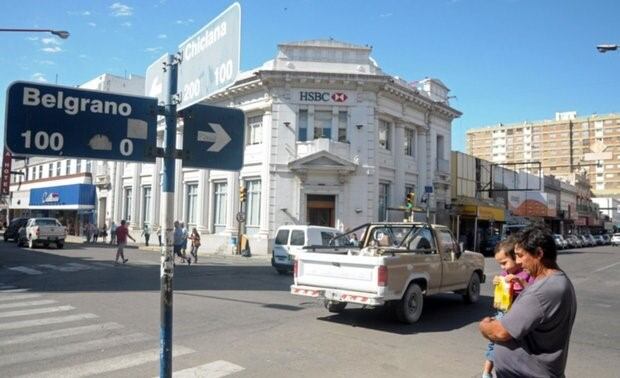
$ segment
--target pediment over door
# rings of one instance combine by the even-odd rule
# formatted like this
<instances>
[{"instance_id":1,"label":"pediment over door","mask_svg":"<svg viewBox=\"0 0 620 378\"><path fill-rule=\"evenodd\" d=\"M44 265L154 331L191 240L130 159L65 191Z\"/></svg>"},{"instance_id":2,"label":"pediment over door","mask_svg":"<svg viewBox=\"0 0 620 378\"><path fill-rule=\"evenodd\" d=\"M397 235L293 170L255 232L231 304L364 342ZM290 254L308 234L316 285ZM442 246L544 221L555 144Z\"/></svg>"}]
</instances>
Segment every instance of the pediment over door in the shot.
<instances>
[{"instance_id":1,"label":"pediment over door","mask_svg":"<svg viewBox=\"0 0 620 378\"><path fill-rule=\"evenodd\" d=\"M288 163L289 169L299 177L301 181L305 181L308 175L315 173L319 174L331 174L338 175L340 183L343 183L347 180L348 176L355 172L357 168L357 164L342 158L326 151L320 151Z\"/></svg>"}]
</instances>

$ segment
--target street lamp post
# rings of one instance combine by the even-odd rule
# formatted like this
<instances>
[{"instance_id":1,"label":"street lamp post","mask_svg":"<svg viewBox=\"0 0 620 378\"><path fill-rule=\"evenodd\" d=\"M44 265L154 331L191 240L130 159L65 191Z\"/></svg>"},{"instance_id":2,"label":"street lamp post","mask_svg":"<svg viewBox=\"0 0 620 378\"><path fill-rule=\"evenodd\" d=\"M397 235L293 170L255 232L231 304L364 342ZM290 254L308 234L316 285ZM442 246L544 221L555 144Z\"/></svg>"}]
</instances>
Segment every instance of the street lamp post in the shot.
<instances>
[{"instance_id":1,"label":"street lamp post","mask_svg":"<svg viewBox=\"0 0 620 378\"><path fill-rule=\"evenodd\" d=\"M616 44L602 44L596 46L597 50L601 53L605 53L609 51L615 51L617 50L619 46Z\"/></svg>"},{"instance_id":2,"label":"street lamp post","mask_svg":"<svg viewBox=\"0 0 620 378\"><path fill-rule=\"evenodd\" d=\"M70 35L71 34L67 31L60 30L44 29L18 29L12 28L10 29L0 28L0 32L48 32L52 34L57 36L62 39L67 39Z\"/></svg>"}]
</instances>

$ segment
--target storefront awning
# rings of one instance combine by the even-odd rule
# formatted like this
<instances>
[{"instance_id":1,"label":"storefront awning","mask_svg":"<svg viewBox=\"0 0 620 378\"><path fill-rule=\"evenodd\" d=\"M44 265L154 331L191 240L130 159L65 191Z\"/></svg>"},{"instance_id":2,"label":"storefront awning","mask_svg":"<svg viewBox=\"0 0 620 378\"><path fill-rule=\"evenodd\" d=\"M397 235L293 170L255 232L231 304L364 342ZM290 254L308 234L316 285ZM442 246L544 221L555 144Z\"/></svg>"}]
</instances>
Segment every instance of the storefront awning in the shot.
<instances>
[{"instance_id":1,"label":"storefront awning","mask_svg":"<svg viewBox=\"0 0 620 378\"><path fill-rule=\"evenodd\" d=\"M30 189L29 208L34 209L76 210L81 209L94 209L96 195L95 186L90 184L75 184L69 185Z\"/></svg>"},{"instance_id":2,"label":"storefront awning","mask_svg":"<svg viewBox=\"0 0 620 378\"><path fill-rule=\"evenodd\" d=\"M475 200L462 200L457 203L458 214L462 216L478 217L479 220L485 220L501 222L505 222L506 216L506 210L504 207L494 206L483 202L476 203Z\"/></svg>"}]
</instances>

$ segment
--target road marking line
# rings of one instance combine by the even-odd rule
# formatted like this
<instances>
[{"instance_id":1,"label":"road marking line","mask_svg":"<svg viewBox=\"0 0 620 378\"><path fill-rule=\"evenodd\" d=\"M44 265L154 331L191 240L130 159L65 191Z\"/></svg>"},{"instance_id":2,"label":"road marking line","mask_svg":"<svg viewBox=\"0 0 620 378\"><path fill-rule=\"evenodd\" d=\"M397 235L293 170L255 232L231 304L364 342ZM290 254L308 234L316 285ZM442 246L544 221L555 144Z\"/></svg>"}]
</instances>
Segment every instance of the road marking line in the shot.
<instances>
[{"instance_id":1,"label":"road marking line","mask_svg":"<svg viewBox=\"0 0 620 378\"><path fill-rule=\"evenodd\" d=\"M109 358L74 366L25 375L19 378L75 378L86 377L138 366L146 363L158 361L160 357L160 349L153 349L151 350ZM196 352L195 350L181 346L173 345L172 356L176 357Z\"/></svg>"},{"instance_id":2,"label":"road marking line","mask_svg":"<svg viewBox=\"0 0 620 378\"><path fill-rule=\"evenodd\" d=\"M69 263L65 265L73 266L81 270L102 270L102 268L100 267L88 264L76 263Z\"/></svg>"},{"instance_id":3,"label":"road marking line","mask_svg":"<svg viewBox=\"0 0 620 378\"><path fill-rule=\"evenodd\" d=\"M25 294L9 296L3 297L5 296L0 296L0 302L12 300L18 300L32 298L36 298L41 296L41 294L29 293L30 294Z\"/></svg>"},{"instance_id":4,"label":"road marking line","mask_svg":"<svg viewBox=\"0 0 620 378\"><path fill-rule=\"evenodd\" d=\"M190 368L179 371L173 373L173 377L178 378L189 378L202 377L217 378L226 376L246 369L238 365L222 360L217 361L192 368Z\"/></svg>"},{"instance_id":5,"label":"road marking line","mask_svg":"<svg viewBox=\"0 0 620 378\"><path fill-rule=\"evenodd\" d=\"M39 314L58 312L74 310L75 308L72 306L58 306L54 307L51 307L35 309L3 312L0 312L0 318L1 318L32 315Z\"/></svg>"},{"instance_id":6,"label":"road marking line","mask_svg":"<svg viewBox=\"0 0 620 378\"><path fill-rule=\"evenodd\" d=\"M616 263L605 266L594 271L594 273L595 273L606 270L619 264L620 264L620 262L616 262Z\"/></svg>"},{"instance_id":7,"label":"road marking line","mask_svg":"<svg viewBox=\"0 0 620 378\"><path fill-rule=\"evenodd\" d=\"M21 288L13 288L15 289L1 290L0 289L0 294L5 293L18 293L25 292L29 291L29 289Z\"/></svg>"},{"instance_id":8,"label":"road marking line","mask_svg":"<svg viewBox=\"0 0 620 378\"><path fill-rule=\"evenodd\" d=\"M10 303L0 304L0 309L15 308L22 307L35 306L42 305L46 305L56 303L58 303L54 300L39 300L37 301L15 302Z\"/></svg>"},{"instance_id":9,"label":"road marking line","mask_svg":"<svg viewBox=\"0 0 620 378\"><path fill-rule=\"evenodd\" d=\"M109 323L81 326L50 331L40 332L19 336L12 336L11 339L5 340L0 340L0 346L4 346L38 341L63 337L72 336L103 331L113 330L123 328L123 326L117 323L109 322Z\"/></svg>"},{"instance_id":10,"label":"road marking line","mask_svg":"<svg viewBox=\"0 0 620 378\"><path fill-rule=\"evenodd\" d=\"M120 345L145 341L153 338L149 336L141 333L133 333L135 334L122 335L68 344L47 348L32 350L31 353L18 352L10 354L3 353L0 357L0 367L4 366L13 365L47 359L76 354L81 354L86 351L100 350L106 348L118 347ZM123 347L118 350L123 350Z\"/></svg>"},{"instance_id":11,"label":"road marking line","mask_svg":"<svg viewBox=\"0 0 620 378\"><path fill-rule=\"evenodd\" d=\"M8 330L38 326L45 325L57 324L66 322L79 321L87 319L99 318L96 314L88 313L83 314L71 315L67 316L36 319L23 321L19 321L7 323L0 323L0 330Z\"/></svg>"},{"instance_id":12,"label":"road marking line","mask_svg":"<svg viewBox=\"0 0 620 378\"><path fill-rule=\"evenodd\" d=\"M66 272L72 272L77 270L74 268L68 267L64 267L61 265L47 264L38 264L37 266L39 267L57 271Z\"/></svg>"},{"instance_id":13,"label":"road marking line","mask_svg":"<svg viewBox=\"0 0 620 378\"><path fill-rule=\"evenodd\" d=\"M20 272L31 275L37 275L42 274L42 272L31 268L20 266L16 266L18 267L9 267L8 269Z\"/></svg>"}]
</instances>

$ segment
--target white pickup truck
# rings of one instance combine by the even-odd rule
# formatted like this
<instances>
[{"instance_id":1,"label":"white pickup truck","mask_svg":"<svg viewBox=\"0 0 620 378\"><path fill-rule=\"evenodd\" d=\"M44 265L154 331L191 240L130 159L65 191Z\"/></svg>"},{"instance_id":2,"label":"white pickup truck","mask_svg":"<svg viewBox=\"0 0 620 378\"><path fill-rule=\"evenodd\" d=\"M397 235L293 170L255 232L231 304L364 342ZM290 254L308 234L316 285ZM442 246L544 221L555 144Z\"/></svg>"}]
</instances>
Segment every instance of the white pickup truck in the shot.
<instances>
[{"instance_id":1,"label":"white pickup truck","mask_svg":"<svg viewBox=\"0 0 620 378\"><path fill-rule=\"evenodd\" d=\"M352 240L352 234L360 232L362 236L357 246L351 241L347 247L334 247L314 246L306 247L306 252L295 254L294 269L294 283L290 288L292 294L323 299L326 308L331 312L342 312L349 302L372 307L385 305L392 306L398 319L406 323L415 323L422 314L424 296L444 292L454 292L462 295L467 303L474 303L479 299L480 285L485 279L483 254L461 250L447 227L422 223L371 223L359 227L340 237Z\"/></svg>"},{"instance_id":2,"label":"white pickup truck","mask_svg":"<svg viewBox=\"0 0 620 378\"><path fill-rule=\"evenodd\" d=\"M27 244L29 248L34 248L36 244L42 244L47 247L54 242L59 249L64 247L66 236L66 228L60 224L58 220L54 218L30 218L25 226L19 232L17 244L19 246L25 245Z\"/></svg>"}]
</instances>

